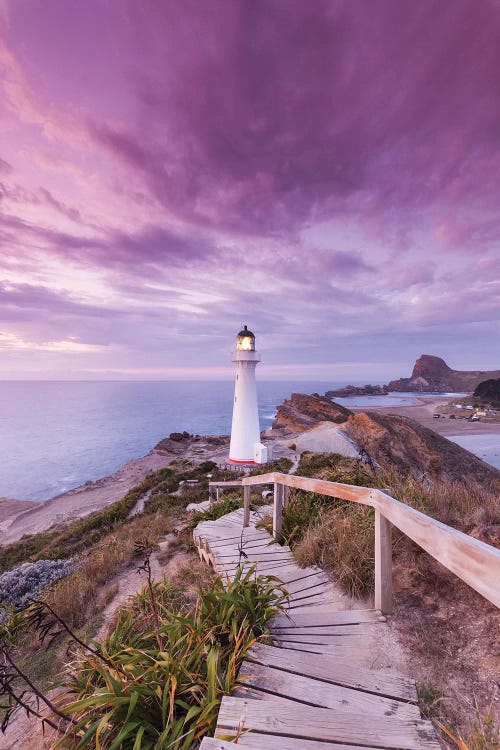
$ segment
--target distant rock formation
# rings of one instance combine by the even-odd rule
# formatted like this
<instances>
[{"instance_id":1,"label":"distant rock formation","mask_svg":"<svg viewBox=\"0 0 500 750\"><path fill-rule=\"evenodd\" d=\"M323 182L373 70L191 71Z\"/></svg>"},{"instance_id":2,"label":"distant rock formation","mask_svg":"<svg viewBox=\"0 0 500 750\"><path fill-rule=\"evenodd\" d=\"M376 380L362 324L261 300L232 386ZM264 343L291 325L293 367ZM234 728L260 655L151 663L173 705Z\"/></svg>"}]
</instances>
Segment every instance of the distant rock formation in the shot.
<instances>
[{"instance_id":1,"label":"distant rock formation","mask_svg":"<svg viewBox=\"0 0 500 750\"><path fill-rule=\"evenodd\" d=\"M500 378L495 379L489 379L482 382L475 389L473 396L485 403L500 404Z\"/></svg>"},{"instance_id":2,"label":"distant rock formation","mask_svg":"<svg viewBox=\"0 0 500 750\"><path fill-rule=\"evenodd\" d=\"M472 392L483 381L487 378L500 378L500 370L494 371L460 371L451 369L442 358L430 355L422 355L415 363L411 377L403 378L389 382L385 388L389 391L407 392L411 391L424 392Z\"/></svg>"},{"instance_id":3,"label":"distant rock formation","mask_svg":"<svg viewBox=\"0 0 500 750\"><path fill-rule=\"evenodd\" d=\"M321 421L330 421L339 424L345 422L353 412L323 396L294 393L278 407L277 414L272 426L273 430L282 430L286 433L300 432L310 428Z\"/></svg>"},{"instance_id":4,"label":"distant rock formation","mask_svg":"<svg viewBox=\"0 0 500 750\"><path fill-rule=\"evenodd\" d=\"M388 391L386 386L374 385L367 384L367 385L358 387L352 385L348 385L342 388L327 391L324 395L328 398L357 396L374 395L387 395Z\"/></svg>"},{"instance_id":5,"label":"distant rock formation","mask_svg":"<svg viewBox=\"0 0 500 750\"><path fill-rule=\"evenodd\" d=\"M463 483L476 483L492 492L500 486L500 472L463 448L410 418L397 415L365 412L351 416L342 429L355 443L378 463L383 466L394 469L403 474L410 474L420 481L455 481Z\"/></svg>"}]
</instances>

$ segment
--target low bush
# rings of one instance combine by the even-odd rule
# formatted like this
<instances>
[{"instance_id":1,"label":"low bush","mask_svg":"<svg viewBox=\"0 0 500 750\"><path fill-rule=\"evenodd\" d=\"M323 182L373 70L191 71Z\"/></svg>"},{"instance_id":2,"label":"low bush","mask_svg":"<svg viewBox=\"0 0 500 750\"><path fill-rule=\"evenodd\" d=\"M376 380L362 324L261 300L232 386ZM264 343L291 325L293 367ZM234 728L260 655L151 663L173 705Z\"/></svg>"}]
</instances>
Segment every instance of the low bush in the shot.
<instances>
[{"instance_id":1,"label":"low bush","mask_svg":"<svg viewBox=\"0 0 500 750\"><path fill-rule=\"evenodd\" d=\"M216 579L211 590L201 592L194 612L171 611L170 606L178 594L168 584L156 585L149 596L145 591L121 612L113 632L99 648L99 655L82 655L73 663L66 687L75 697L60 710L75 721L71 729L79 738L78 748L119 748L123 750L144 750L155 747L159 750L188 750L206 734L214 730L221 698L233 690L238 669L249 647L266 634L268 621L285 603L285 595L275 578L256 575L254 571L240 573L226 589L220 578Z\"/></svg>"},{"instance_id":2,"label":"low bush","mask_svg":"<svg viewBox=\"0 0 500 750\"><path fill-rule=\"evenodd\" d=\"M2 619L2 610L6 617L8 609L22 610L29 606L32 600L38 598L44 589L72 573L75 568L75 563L71 560L41 560L35 563L24 563L11 571L5 573L0 576L0 619Z\"/></svg>"}]
</instances>

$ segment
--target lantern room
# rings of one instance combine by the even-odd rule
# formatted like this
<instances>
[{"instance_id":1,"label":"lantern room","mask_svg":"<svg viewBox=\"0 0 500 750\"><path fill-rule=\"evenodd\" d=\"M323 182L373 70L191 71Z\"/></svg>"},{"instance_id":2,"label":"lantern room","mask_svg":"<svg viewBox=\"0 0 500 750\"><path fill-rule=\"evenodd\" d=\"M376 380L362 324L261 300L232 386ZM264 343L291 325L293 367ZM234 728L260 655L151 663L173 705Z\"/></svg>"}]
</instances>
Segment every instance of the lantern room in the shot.
<instances>
[{"instance_id":1,"label":"lantern room","mask_svg":"<svg viewBox=\"0 0 500 750\"><path fill-rule=\"evenodd\" d=\"M245 324L244 327L238 334L236 338L236 351L255 351L255 336L251 331L250 332Z\"/></svg>"}]
</instances>

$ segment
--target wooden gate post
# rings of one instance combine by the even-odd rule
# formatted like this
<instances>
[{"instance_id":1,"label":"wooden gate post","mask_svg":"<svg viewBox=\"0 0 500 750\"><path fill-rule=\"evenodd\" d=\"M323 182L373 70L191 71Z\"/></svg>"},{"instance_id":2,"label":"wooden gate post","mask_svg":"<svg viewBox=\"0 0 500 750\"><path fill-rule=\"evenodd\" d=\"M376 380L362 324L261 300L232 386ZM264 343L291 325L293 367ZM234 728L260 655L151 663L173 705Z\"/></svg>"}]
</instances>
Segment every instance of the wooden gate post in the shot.
<instances>
[{"instance_id":1,"label":"wooden gate post","mask_svg":"<svg viewBox=\"0 0 500 750\"><path fill-rule=\"evenodd\" d=\"M244 486L243 490L244 508L244 517L243 526L248 528L250 520L250 498L251 486Z\"/></svg>"},{"instance_id":2,"label":"wooden gate post","mask_svg":"<svg viewBox=\"0 0 500 750\"><path fill-rule=\"evenodd\" d=\"M273 536L276 540L281 535L282 527L283 494L283 486L278 483L274 483L274 492L273 515Z\"/></svg>"},{"instance_id":3,"label":"wooden gate post","mask_svg":"<svg viewBox=\"0 0 500 750\"><path fill-rule=\"evenodd\" d=\"M391 614L393 606L392 575L392 524L384 517L380 511L376 509L375 512L375 608L386 614Z\"/></svg>"}]
</instances>

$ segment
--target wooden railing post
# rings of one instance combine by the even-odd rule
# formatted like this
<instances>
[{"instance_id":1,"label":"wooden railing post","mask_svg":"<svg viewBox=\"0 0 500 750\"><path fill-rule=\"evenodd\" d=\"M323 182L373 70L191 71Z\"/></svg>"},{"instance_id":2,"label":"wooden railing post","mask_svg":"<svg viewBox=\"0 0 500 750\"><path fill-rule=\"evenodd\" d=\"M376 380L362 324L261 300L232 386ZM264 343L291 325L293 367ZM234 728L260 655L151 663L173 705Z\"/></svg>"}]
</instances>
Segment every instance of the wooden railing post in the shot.
<instances>
[{"instance_id":1,"label":"wooden railing post","mask_svg":"<svg viewBox=\"0 0 500 750\"><path fill-rule=\"evenodd\" d=\"M244 517L243 526L248 528L250 520L250 500L251 486L244 486L243 490L244 508Z\"/></svg>"},{"instance_id":2,"label":"wooden railing post","mask_svg":"<svg viewBox=\"0 0 500 750\"><path fill-rule=\"evenodd\" d=\"M278 539L281 534L282 528L282 520L283 498L283 486L278 483L274 483L274 492L273 515L273 538Z\"/></svg>"},{"instance_id":3,"label":"wooden railing post","mask_svg":"<svg viewBox=\"0 0 500 750\"><path fill-rule=\"evenodd\" d=\"M380 511L376 509L375 512L375 608L386 614L392 613L393 604L392 579L392 524L384 517Z\"/></svg>"},{"instance_id":4,"label":"wooden railing post","mask_svg":"<svg viewBox=\"0 0 500 750\"><path fill-rule=\"evenodd\" d=\"M282 501L283 511L287 507L289 500L290 489L288 486L282 485L282 489L283 495Z\"/></svg>"}]
</instances>

